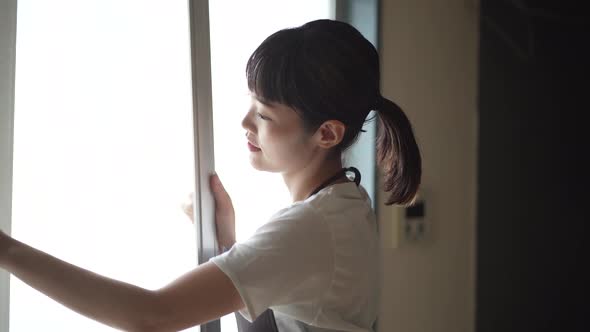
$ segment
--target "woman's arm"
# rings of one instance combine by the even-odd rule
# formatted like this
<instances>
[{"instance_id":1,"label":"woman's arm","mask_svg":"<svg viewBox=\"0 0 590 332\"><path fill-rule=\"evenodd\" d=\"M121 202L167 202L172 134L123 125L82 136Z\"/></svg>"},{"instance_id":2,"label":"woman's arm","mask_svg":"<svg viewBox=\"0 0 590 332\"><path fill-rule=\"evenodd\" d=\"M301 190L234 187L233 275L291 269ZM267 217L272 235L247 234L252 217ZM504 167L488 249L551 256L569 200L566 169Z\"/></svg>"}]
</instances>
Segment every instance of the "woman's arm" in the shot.
<instances>
[{"instance_id":1,"label":"woman's arm","mask_svg":"<svg viewBox=\"0 0 590 332\"><path fill-rule=\"evenodd\" d=\"M26 283L69 308L81 314L110 326L128 331L177 331L206 322L238 310L243 307L242 301L231 280L213 263L205 263L184 275L165 287L154 291L148 290L119 281L107 278L60 260L11 238L0 231L0 266Z\"/></svg>"}]
</instances>

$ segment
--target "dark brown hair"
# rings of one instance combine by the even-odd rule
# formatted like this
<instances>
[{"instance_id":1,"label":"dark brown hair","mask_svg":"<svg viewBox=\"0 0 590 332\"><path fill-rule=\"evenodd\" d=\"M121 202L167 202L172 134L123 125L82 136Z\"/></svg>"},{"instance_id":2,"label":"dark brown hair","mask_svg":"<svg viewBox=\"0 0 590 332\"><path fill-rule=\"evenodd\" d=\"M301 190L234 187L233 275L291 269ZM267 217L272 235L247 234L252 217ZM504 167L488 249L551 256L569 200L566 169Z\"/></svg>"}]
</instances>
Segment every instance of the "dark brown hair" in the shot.
<instances>
[{"instance_id":1,"label":"dark brown hair","mask_svg":"<svg viewBox=\"0 0 590 332\"><path fill-rule=\"evenodd\" d=\"M351 146L358 138L369 112L374 109L378 113L377 161L384 174L384 189L392 194L385 204L409 204L415 197L421 180L421 157L410 122L402 110L392 101L383 97L380 92L379 56L374 46L349 24L330 20L316 20L298 27L281 30L268 37L254 52L248 60L246 71L249 89L262 99L283 104L292 108L300 115L307 131L312 134L327 120L339 120L347 126L342 142L333 151L339 154Z\"/></svg>"}]
</instances>

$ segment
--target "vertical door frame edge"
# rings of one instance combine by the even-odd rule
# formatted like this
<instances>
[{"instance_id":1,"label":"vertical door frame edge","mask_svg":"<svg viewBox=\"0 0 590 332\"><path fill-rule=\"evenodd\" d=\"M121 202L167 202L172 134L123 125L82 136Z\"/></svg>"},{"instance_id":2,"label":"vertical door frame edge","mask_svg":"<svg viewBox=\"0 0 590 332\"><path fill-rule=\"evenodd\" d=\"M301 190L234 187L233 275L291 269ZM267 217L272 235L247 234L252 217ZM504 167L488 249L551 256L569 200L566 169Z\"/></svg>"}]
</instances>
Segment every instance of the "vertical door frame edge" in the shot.
<instances>
[{"instance_id":1,"label":"vertical door frame edge","mask_svg":"<svg viewBox=\"0 0 590 332\"><path fill-rule=\"evenodd\" d=\"M214 201L209 186L209 177L214 170L214 152L213 129L210 38L209 15L209 7L208 0L188 0L189 11L192 77L193 112L194 147L195 165L195 176L194 217L196 230L198 254L198 264L205 263L217 253L217 244L214 219ZM201 332L220 332L220 319L201 325Z\"/></svg>"},{"instance_id":2,"label":"vertical door frame edge","mask_svg":"<svg viewBox=\"0 0 590 332\"><path fill-rule=\"evenodd\" d=\"M14 127L15 73L16 43L17 0L1 0L0 5L0 162L0 228L8 234L11 234L12 204L13 162ZM0 332L9 332L10 275L6 271L0 270Z\"/></svg>"}]
</instances>

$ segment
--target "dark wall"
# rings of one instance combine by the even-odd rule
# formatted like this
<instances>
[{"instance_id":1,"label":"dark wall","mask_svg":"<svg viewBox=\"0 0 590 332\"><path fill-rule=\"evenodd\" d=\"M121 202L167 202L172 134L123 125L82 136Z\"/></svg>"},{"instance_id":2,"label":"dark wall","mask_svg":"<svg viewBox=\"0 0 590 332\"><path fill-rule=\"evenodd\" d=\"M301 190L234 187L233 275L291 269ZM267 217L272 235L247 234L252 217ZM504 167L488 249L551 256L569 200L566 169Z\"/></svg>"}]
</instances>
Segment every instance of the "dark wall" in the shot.
<instances>
[{"instance_id":1,"label":"dark wall","mask_svg":"<svg viewBox=\"0 0 590 332\"><path fill-rule=\"evenodd\" d=\"M588 11L576 2L558 1L541 3L534 1L481 0L480 50L478 190L477 325L477 332L544 331L590 331L590 296L587 285L589 280L583 269L589 265L582 253L588 246L586 242L589 200L588 174L588 147L590 86L589 63L590 31Z\"/></svg>"}]
</instances>

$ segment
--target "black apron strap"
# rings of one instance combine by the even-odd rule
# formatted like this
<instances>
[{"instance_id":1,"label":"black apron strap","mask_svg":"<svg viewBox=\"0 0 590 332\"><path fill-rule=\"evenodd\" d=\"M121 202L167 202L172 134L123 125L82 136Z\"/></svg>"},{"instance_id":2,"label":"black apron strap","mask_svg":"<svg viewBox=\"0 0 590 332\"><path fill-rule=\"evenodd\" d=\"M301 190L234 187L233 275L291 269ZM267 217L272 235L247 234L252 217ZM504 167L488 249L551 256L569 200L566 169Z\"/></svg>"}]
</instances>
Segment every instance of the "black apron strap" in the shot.
<instances>
[{"instance_id":1,"label":"black apron strap","mask_svg":"<svg viewBox=\"0 0 590 332\"><path fill-rule=\"evenodd\" d=\"M251 323L243 317L240 313L236 312L235 314L238 330L240 332L279 332L272 309L268 309L261 314ZM312 192L309 196L310 197L318 192L334 181L340 178L350 171L354 173L354 181L358 187L359 183L360 185L361 177L360 171L354 167L347 168L343 168L336 174L325 181Z\"/></svg>"}]
</instances>

